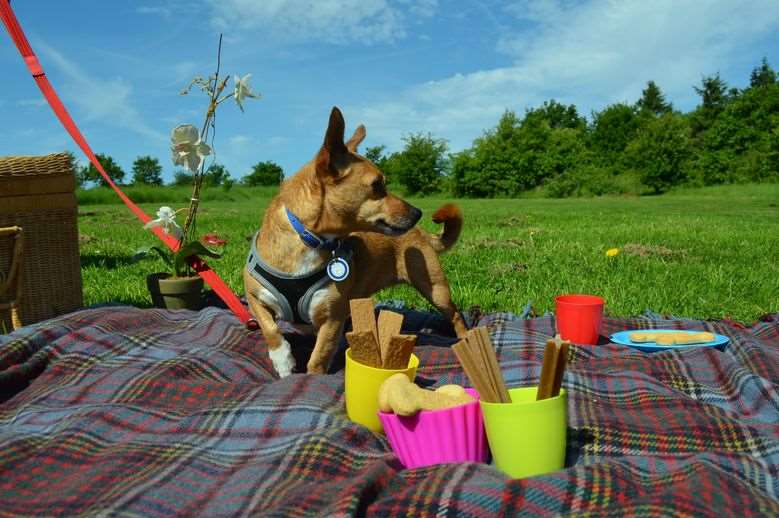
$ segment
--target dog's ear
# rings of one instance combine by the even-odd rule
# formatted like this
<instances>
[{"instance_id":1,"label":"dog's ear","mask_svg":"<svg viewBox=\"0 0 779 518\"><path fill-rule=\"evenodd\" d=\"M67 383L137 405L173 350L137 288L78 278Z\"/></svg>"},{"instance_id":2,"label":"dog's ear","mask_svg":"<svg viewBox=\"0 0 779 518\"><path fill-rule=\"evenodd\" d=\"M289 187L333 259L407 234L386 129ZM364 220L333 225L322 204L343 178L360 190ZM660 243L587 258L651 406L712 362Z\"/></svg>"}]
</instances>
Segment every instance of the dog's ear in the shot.
<instances>
[{"instance_id":1,"label":"dog's ear","mask_svg":"<svg viewBox=\"0 0 779 518\"><path fill-rule=\"evenodd\" d=\"M317 173L325 175L337 175L337 171L332 163L338 156L346 153L347 149L344 143L344 135L345 125L342 113L337 107L333 107L330 115L329 122L322 147L317 155L315 162Z\"/></svg>"},{"instance_id":2,"label":"dog's ear","mask_svg":"<svg viewBox=\"0 0 779 518\"><path fill-rule=\"evenodd\" d=\"M350 139L345 143L346 147L349 151L353 153L357 153L358 147L364 139L366 135L366 131L364 125L359 125Z\"/></svg>"}]
</instances>

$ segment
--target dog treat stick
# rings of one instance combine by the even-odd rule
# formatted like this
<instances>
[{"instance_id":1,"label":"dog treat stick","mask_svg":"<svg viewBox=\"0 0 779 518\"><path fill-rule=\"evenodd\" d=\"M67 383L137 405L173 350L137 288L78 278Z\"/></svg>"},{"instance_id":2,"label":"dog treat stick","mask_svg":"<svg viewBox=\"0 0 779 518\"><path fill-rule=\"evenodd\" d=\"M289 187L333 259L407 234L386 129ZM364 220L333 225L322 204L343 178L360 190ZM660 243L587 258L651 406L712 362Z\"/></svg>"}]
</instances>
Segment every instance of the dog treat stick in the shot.
<instances>
[{"instance_id":1,"label":"dog treat stick","mask_svg":"<svg viewBox=\"0 0 779 518\"><path fill-rule=\"evenodd\" d=\"M355 332L371 332L377 348L379 345L379 340L374 311L374 302L372 298L364 298L360 299L354 299L350 300L350 306L352 322L352 327Z\"/></svg>"},{"instance_id":2,"label":"dog treat stick","mask_svg":"<svg viewBox=\"0 0 779 518\"><path fill-rule=\"evenodd\" d=\"M355 361L368 366L378 368L382 367L380 352L376 344L370 331L352 331L345 334L351 350L351 356Z\"/></svg>"},{"instance_id":3,"label":"dog treat stick","mask_svg":"<svg viewBox=\"0 0 779 518\"><path fill-rule=\"evenodd\" d=\"M552 388L551 397L557 397L560 393L563 375L566 368L570 343L569 341L561 341L555 372L554 382ZM556 343L561 340L558 334L555 338Z\"/></svg>"},{"instance_id":4,"label":"dog treat stick","mask_svg":"<svg viewBox=\"0 0 779 518\"><path fill-rule=\"evenodd\" d=\"M481 399L487 402L499 402L498 396L494 393L484 365L476 358L470 346L466 340L462 340L455 344L452 348L471 383L479 393Z\"/></svg>"},{"instance_id":5,"label":"dog treat stick","mask_svg":"<svg viewBox=\"0 0 779 518\"><path fill-rule=\"evenodd\" d=\"M505 403L511 402L499 364L496 357L493 345L490 339L488 330L484 327L478 327L468 332L467 340L470 342L475 342L489 374L491 384L498 399L498 402Z\"/></svg>"},{"instance_id":6,"label":"dog treat stick","mask_svg":"<svg viewBox=\"0 0 779 518\"><path fill-rule=\"evenodd\" d=\"M477 364L482 366L484 378L490 387L490 394L493 394L500 402L500 397L497 391L497 384L491 371L491 366L489 363L478 336L477 335L478 331L475 329L471 329L467 331L466 342L470 356Z\"/></svg>"},{"instance_id":7,"label":"dog treat stick","mask_svg":"<svg viewBox=\"0 0 779 518\"><path fill-rule=\"evenodd\" d=\"M390 351L390 341L393 336L400 334L401 329L404 318L401 314L385 310L379 312L378 323L378 336L381 353L382 363L387 369L388 358Z\"/></svg>"},{"instance_id":8,"label":"dog treat stick","mask_svg":"<svg viewBox=\"0 0 779 518\"><path fill-rule=\"evenodd\" d=\"M390 337L386 356L382 361L382 368L387 369L403 369L407 368L411 355L416 344L417 335L403 335L397 334Z\"/></svg>"},{"instance_id":9,"label":"dog treat stick","mask_svg":"<svg viewBox=\"0 0 779 518\"><path fill-rule=\"evenodd\" d=\"M547 340L545 349L541 375L537 392L536 400L542 400L559 395L559 392L565 367L567 360L567 354L569 342L563 342L558 335L553 339Z\"/></svg>"}]
</instances>

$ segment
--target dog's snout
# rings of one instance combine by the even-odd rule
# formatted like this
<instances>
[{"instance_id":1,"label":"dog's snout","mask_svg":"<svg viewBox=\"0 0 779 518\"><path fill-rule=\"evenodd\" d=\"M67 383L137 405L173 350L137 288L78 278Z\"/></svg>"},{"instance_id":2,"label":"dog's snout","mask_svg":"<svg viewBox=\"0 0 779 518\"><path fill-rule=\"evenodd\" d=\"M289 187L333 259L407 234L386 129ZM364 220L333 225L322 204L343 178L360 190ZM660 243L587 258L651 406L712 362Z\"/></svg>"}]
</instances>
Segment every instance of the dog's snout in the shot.
<instances>
[{"instance_id":1,"label":"dog's snout","mask_svg":"<svg viewBox=\"0 0 779 518\"><path fill-rule=\"evenodd\" d=\"M414 225L421 219L422 215L422 211L419 209L415 207L411 207L410 213L410 217L412 222L412 227Z\"/></svg>"}]
</instances>

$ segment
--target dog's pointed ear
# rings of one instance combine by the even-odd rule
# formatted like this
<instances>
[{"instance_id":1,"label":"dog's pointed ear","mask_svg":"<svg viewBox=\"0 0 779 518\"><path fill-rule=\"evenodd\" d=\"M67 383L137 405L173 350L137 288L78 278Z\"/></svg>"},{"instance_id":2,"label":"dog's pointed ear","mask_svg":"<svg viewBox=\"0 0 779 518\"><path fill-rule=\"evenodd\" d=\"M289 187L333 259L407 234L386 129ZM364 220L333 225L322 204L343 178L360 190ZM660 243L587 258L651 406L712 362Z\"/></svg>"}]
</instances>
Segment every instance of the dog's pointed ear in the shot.
<instances>
[{"instance_id":1,"label":"dog's pointed ear","mask_svg":"<svg viewBox=\"0 0 779 518\"><path fill-rule=\"evenodd\" d=\"M337 107L333 107L330 115L329 122L322 147L317 155L315 162L317 173L324 174L337 175L337 171L333 166L332 161L338 156L346 153L347 149L344 143L344 136L345 124L343 116L341 112Z\"/></svg>"},{"instance_id":2,"label":"dog's pointed ear","mask_svg":"<svg viewBox=\"0 0 779 518\"><path fill-rule=\"evenodd\" d=\"M357 153L358 147L364 139L366 135L366 131L364 125L359 125L350 139L345 143L346 147L349 151L353 153Z\"/></svg>"}]
</instances>

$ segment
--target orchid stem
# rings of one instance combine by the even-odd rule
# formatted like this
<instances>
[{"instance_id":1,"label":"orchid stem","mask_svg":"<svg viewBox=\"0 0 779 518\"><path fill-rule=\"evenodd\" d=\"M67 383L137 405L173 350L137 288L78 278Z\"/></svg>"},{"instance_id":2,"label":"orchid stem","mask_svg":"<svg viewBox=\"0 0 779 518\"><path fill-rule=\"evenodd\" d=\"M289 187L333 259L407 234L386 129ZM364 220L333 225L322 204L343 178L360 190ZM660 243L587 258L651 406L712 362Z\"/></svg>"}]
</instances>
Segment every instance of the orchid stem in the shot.
<instances>
[{"instance_id":1,"label":"orchid stem","mask_svg":"<svg viewBox=\"0 0 779 518\"><path fill-rule=\"evenodd\" d=\"M208 141L209 128L215 129L215 113L218 102L217 100L218 96L224 88L226 81L220 86L219 83L219 76L221 65L222 34L220 33L217 56L217 64L216 71L213 77L213 86L209 88L209 102L201 132L200 138L202 142ZM193 180L193 189L187 216L183 229L182 237L179 243L179 249L185 242L194 240L194 236L196 233L196 216L199 203L199 195L205 173L205 159L200 165L199 173L195 174ZM189 265L187 267L187 274L191 273Z\"/></svg>"}]
</instances>

